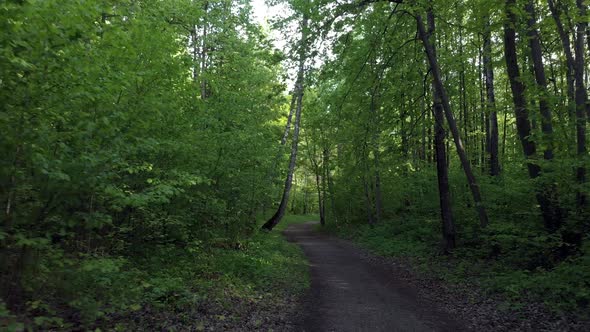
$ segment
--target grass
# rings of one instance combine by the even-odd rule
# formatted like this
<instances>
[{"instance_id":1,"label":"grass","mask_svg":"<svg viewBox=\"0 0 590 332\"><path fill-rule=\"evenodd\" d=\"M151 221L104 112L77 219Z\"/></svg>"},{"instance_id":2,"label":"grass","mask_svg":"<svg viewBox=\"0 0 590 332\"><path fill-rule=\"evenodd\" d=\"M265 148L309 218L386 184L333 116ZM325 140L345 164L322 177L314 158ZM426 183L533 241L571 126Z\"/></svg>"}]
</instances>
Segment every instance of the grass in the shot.
<instances>
[{"instance_id":1,"label":"grass","mask_svg":"<svg viewBox=\"0 0 590 332\"><path fill-rule=\"evenodd\" d=\"M256 231L253 235L236 243L228 239L213 243L195 242L186 246L156 245L145 248L141 255L127 258L102 255L67 260L64 264L62 255L46 259L48 271L61 270L61 278L56 278L46 273L36 275L34 279L28 281L32 286L41 283L60 297L40 297L29 304L29 314L21 317L12 316L0 300L0 329L67 330L79 329L86 330L162 330L174 326L181 329L195 328L195 317L202 318L197 328L217 329L216 320L224 320L223 325L232 322L236 326L249 319L250 312L254 310L262 316L266 313L291 310L292 302L309 287L309 269L307 261L297 244L287 242L280 232L289 225L317 219L313 216L287 216L272 232Z\"/></svg>"},{"instance_id":2,"label":"grass","mask_svg":"<svg viewBox=\"0 0 590 332\"><path fill-rule=\"evenodd\" d=\"M305 215L286 215L281 221L275 228L274 230L278 231L282 231L290 225L295 224L299 224L311 221L319 221L319 215L313 214L309 214Z\"/></svg>"},{"instance_id":3,"label":"grass","mask_svg":"<svg viewBox=\"0 0 590 332\"><path fill-rule=\"evenodd\" d=\"M160 284L172 286L172 294L183 294L184 300L172 297L173 302L161 303L166 306L184 305L197 306L201 303L214 304L224 308L224 312L228 312L233 315L234 323L239 324L241 320L248 320L237 308L245 303L256 306L281 308L285 306L284 299L292 297L297 298L309 287L309 270L307 261L299 247L286 241L280 232L291 224L314 220L314 216L286 216L272 232L257 232L251 237L241 242L239 248L228 246L220 246L202 251L192 258L177 252L166 256L157 257L148 265L161 271L161 276L157 279ZM260 225L264 222L264 218L259 218ZM224 314L223 319L227 320L231 318Z\"/></svg>"}]
</instances>

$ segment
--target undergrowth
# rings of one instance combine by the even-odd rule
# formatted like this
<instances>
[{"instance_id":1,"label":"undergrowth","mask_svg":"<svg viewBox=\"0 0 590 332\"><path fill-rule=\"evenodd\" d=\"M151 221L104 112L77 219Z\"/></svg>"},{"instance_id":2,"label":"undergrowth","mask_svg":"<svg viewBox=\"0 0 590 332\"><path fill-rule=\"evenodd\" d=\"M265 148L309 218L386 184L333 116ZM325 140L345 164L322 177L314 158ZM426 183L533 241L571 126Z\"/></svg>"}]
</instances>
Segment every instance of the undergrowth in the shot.
<instances>
[{"instance_id":1,"label":"undergrowth","mask_svg":"<svg viewBox=\"0 0 590 332\"><path fill-rule=\"evenodd\" d=\"M37 273L27 273L28 279L23 280L26 291L32 293L34 300L28 301L25 315L14 315L0 301L0 328L8 330L70 330L74 329L93 330L166 329L166 322L155 322L145 316L170 317L186 324L196 324L190 314L212 305L226 307L230 313L235 302L244 302L255 304L263 298L279 301L285 297L297 297L309 286L308 265L299 247L286 241L279 232L290 224L300 222L307 218L298 216L287 216L278 229L268 233L259 233L238 242L227 239L217 239L211 243L196 241L184 247L169 245L156 245L133 257L120 257L93 253L70 258L57 249L36 253L44 264L37 267Z\"/></svg>"},{"instance_id":2,"label":"undergrowth","mask_svg":"<svg viewBox=\"0 0 590 332\"><path fill-rule=\"evenodd\" d=\"M458 248L450 255L443 255L439 229L440 225L438 219L414 215L406 215L397 219L384 221L372 227L363 223L353 223L327 224L324 230L351 240L378 255L410 259L419 270L438 277L455 284L459 284L468 281L480 287L489 294L499 294L506 300L511 308L516 309L523 304L531 301L544 303L547 308L557 313L572 313L580 317L587 318L590 305L590 245L586 244L565 260L556 259L561 244L559 235L549 236L532 228L528 228L525 220L519 225L506 222L500 222L493 224L476 238L470 238L467 234L473 233L468 229L463 229L461 241Z\"/></svg>"}]
</instances>

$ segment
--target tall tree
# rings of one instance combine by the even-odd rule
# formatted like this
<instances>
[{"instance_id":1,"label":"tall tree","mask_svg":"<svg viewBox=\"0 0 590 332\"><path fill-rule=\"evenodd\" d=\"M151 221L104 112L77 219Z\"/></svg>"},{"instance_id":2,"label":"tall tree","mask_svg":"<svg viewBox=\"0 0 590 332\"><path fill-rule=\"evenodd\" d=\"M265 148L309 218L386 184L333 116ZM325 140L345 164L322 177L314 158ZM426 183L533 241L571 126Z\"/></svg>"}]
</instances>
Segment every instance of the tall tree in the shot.
<instances>
[{"instance_id":1,"label":"tall tree","mask_svg":"<svg viewBox=\"0 0 590 332\"><path fill-rule=\"evenodd\" d=\"M496 106L494 82L494 77L492 55L492 44L490 20L489 14L486 14L484 18L483 41L483 62L485 82L486 98L486 106L489 117L489 140L488 144L490 156L490 176L497 176L500 174L499 153L499 139L497 113Z\"/></svg>"},{"instance_id":2,"label":"tall tree","mask_svg":"<svg viewBox=\"0 0 590 332\"><path fill-rule=\"evenodd\" d=\"M447 253L456 247L456 239L449 185L447 159L445 141L446 135L444 127L444 112L442 104L442 100L440 92L433 81L432 86L433 104L432 111L434 116L435 128L434 140L437 170L438 188L439 192L440 212L442 224L442 232L445 245L445 250ZM428 28L428 37L432 50L436 55L435 19L431 8L427 11Z\"/></svg>"},{"instance_id":3,"label":"tall tree","mask_svg":"<svg viewBox=\"0 0 590 332\"><path fill-rule=\"evenodd\" d=\"M527 33L529 44L533 70L539 96L539 106L541 117L541 128L545 142L544 159L548 160L552 160L554 156L553 149L553 123L552 114L549 103L549 99L547 87L547 81L545 72L545 68L542 57L542 48L539 33L536 27L536 12L533 0L529 0L525 6L525 10L528 14L527 25Z\"/></svg>"},{"instance_id":4,"label":"tall tree","mask_svg":"<svg viewBox=\"0 0 590 332\"><path fill-rule=\"evenodd\" d=\"M431 73L434 79L434 83L437 91L440 95L445 116L450 128L455 144L456 149L460 159L463 170L467 178L478 215L481 227L487 226L488 222L488 218L486 210L481 197L480 189L472 169L460 136L460 133L452 112L448 95L444 86L440 69L437 58L432 46L429 42L425 26L421 15L417 15L416 18L418 25L419 38L421 39L431 68Z\"/></svg>"},{"instance_id":5,"label":"tall tree","mask_svg":"<svg viewBox=\"0 0 590 332\"><path fill-rule=\"evenodd\" d=\"M534 161L536 157L536 144L531 138L531 125L527 108L527 104L525 94L525 86L521 77L518 61L516 38L516 28L518 25L518 20L516 4L516 0L506 0L505 7L507 18L504 27L504 50L508 75L512 92L517 129L523 149L524 154L527 161L527 166L530 178L535 179L541 175L541 167ZM560 224L562 217L560 208L557 201L554 198L552 188L542 185L537 190L536 197L542 212L545 227L551 232L556 231ZM547 158L551 154L546 154Z\"/></svg>"},{"instance_id":6,"label":"tall tree","mask_svg":"<svg viewBox=\"0 0 590 332\"><path fill-rule=\"evenodd\" d=\"M304 90L305 66L308 54L308 37L309 19L307 14L303 14L301 26L301 37L299 45L299 53L297 78L295 85L295 91L297 98L291 150L289 162L289 166L280 203L275 214L261 227L266 230L271 230L280 222L286 211L293 180L293 176L296 164L302 107Z\"/></svg>"},{"instance_id":7,"label":"tall tree","mask_svg":"<svg viewBox=\"0 0 590 332\"><path fill-rule=\"evenodd\" d=\"M584 78L586 68L585 57L585 42L584 44L585 33L588 29L587 16L587 8L583 0L576 0L576 4L579 17L576 25L575 50L575 91L576 113L576 134L578 162L579 164L576 170L576 179L581 186L586 182L586 176L585 159L588 157L586 143L586 120L589 120L590 118L586 119L586 112L590 115L590 108ZM583 209L586 207L587 203L586 195L582 189L578 189L576 199L578 208Z\"/></svg>"}]
</instances>

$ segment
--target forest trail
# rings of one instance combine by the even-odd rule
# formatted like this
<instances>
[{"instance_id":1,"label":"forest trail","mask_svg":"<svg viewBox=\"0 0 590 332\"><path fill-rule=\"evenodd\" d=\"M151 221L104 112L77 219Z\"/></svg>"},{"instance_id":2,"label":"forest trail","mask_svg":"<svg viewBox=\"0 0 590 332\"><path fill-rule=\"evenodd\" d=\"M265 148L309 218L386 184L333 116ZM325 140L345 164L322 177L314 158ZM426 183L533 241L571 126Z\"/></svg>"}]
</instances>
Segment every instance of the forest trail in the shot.
<instances>
[{"instance_id":1,"label":"forest trail","mask_svg":"<svg viewBox=\"0 0 590 332\"><path fill-rule=\"evenodd\" d=\"M287 239L301 246L310 263L311 277L311 289L304 302L299 324L299 331L467 331L465 327L438 309L437 305L420 298L414 287L399 279L388 267L366 261L363 257L361 251L346 241L313 231L314 222L290 225L284 232Z\"/></svg>"}]
</instances>

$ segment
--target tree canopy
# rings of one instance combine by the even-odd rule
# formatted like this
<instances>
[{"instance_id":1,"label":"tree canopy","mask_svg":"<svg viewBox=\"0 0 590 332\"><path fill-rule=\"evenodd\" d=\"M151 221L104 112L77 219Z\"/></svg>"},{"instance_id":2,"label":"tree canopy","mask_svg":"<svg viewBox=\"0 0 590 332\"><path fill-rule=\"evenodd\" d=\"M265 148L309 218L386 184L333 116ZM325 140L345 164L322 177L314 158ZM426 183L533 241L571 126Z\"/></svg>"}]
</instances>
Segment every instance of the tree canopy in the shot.
<instances>
[{"instance_id":1,"label":"tree canopy","mask_svg":"<svg viewBox=\"0 0 590 332\"><path fill-rule=\"evenodd\" d=\"M368 243L387 255L426 255L445 253L436 260L455 258L478 266L476 274L498 291L541 298L558 310L583 311L588 309L590 271L588 154L590 32L587 0L515 0L412 0L272 1L286 11L270 26L284 34L286 50L276 49L266 28L255 22L249 0L43 0L10 0L0 3L0 165L1 241L0 316L36 328L107 326L116 313L130 312L173 293L174 276L156 269L155 256L165 261L180 254L175 270L195 258L214 260L221 255L214 248L242 251L242 243L258 238L260 226L271 231L286 213L318 213L322 224L336 233L370 234ZM191 274L211 280L204 268Z\"/></svg>"}]
</instances>

